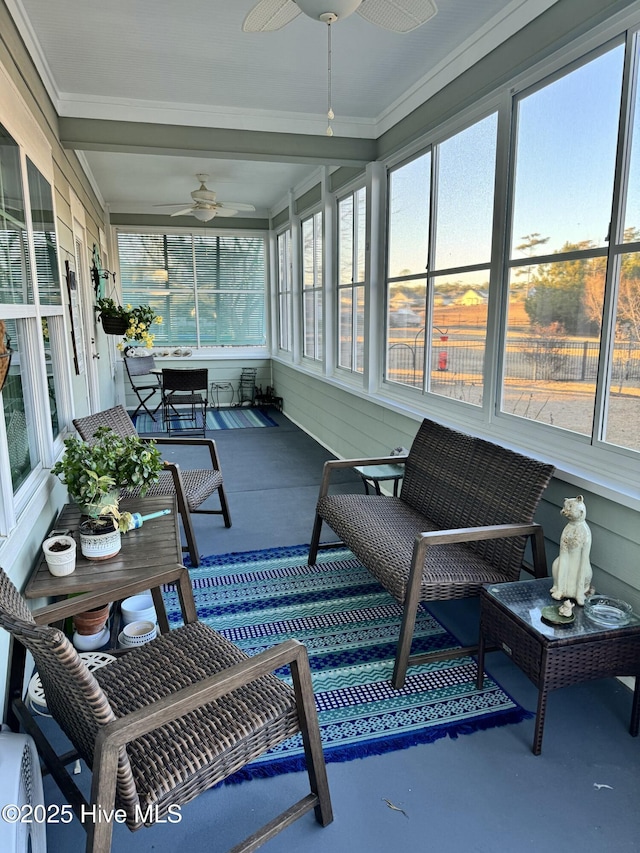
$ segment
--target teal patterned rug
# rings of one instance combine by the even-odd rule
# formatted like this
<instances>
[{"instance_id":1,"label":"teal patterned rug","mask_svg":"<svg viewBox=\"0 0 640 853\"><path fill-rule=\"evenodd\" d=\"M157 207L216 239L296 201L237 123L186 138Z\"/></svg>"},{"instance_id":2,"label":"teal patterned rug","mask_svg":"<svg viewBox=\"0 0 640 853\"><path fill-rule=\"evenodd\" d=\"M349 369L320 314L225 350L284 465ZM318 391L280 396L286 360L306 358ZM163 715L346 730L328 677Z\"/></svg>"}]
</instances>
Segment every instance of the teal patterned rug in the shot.
<instances>
[{"instance_id":1,"label":"teal patterned rug","mask_svg":"<svg viewBox=\"0 0 640 853\"><path fill-rule=\"evenodd\" d=\"M307 566L308 545L287 548L229 554L205 558L199 567L189 569L199 618L252 655L293 636L303 641L308 648L326 761L344 761L433 741L447 735L451 737L522 720L532 715L516 704L496 683L486 676L482 691L475 689L476 663L467 657L410 668L404 689L396 692L390 684L402 610L347 549L321 551L317 566ZM304 766L301 741L293 738L248 766L230 781L299 770ZM458 641L423 607L417 621L413 651L441 650L458 646ZM180 625L180 609L175 587L167 586L164 592L170 623ZM288 669L277 674L288 680Z\"/></svg>"},{"instance_id":2,"label":"teal patterned rug","mask_svg":"<svg viewBox=\"0 0 640 853\"><path fill-rule=\"evenodd\" d=\"M224 430L241 428L272 427L279 426L276 422L264 412L256 408L233 408L231 409L208 409L207 414L207 430ZM157 411L155 422L147 413L142 413L136 416L135 421L136 430L142 434L162 433L166 431L161 412ZM201 427L202 417L199 412L195 422L172 419L172 430L188 430Z\"/></svg>"}]
</instances>

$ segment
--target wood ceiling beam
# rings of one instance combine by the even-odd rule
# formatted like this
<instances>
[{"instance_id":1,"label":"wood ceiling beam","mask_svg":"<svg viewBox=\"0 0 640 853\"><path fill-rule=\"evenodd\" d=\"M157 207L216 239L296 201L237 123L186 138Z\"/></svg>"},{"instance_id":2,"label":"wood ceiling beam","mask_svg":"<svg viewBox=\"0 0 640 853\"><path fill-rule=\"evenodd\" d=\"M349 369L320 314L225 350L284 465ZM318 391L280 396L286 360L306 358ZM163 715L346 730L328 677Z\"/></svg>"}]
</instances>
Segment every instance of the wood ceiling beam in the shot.
<instances>
[{"instance_id":1,"label":"wood ceiling beam","mask_svg":"<svg viewBox=\"0 0 640 853\"><path fill-rule=\"evenodd\" d=\"M343 166L363 166L376 158L376 140L344 137L198 127L97 119L59 117L59 137L64 148L76 150L169 155Z\"/></svg>"}]
</instances>

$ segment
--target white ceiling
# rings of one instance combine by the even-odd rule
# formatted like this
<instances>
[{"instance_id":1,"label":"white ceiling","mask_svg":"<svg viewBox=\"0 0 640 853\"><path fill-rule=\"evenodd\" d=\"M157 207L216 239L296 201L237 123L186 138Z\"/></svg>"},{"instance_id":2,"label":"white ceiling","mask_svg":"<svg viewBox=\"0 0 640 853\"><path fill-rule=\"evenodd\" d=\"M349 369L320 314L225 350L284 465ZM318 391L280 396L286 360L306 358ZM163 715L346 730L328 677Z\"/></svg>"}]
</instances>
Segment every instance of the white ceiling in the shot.
<instances>
[{"instance_id":1,"label":"white ceiling","mask_svg":"<svg viewBox=\"0 0 640 853\"><path fill-rule=\"evenodd\" d=\"M58 0L6 0L60 116L245 130L324 135L327 122L327 26L302 14L277 33L242 33L242 23L254 0ZM557 0L436 0L438 14L417 30L402 35L381 30L356 14L332 26L332 81L335 136L374 139L474 62ZM82 154L102 198L114 213L159 213L153 205L188 202L197 171L209 173L219 200L253 203L261 216L282 202L289 189L305 181L322 163L315 164L214 158L88 150Z\"/></svg>"}]
</instances>

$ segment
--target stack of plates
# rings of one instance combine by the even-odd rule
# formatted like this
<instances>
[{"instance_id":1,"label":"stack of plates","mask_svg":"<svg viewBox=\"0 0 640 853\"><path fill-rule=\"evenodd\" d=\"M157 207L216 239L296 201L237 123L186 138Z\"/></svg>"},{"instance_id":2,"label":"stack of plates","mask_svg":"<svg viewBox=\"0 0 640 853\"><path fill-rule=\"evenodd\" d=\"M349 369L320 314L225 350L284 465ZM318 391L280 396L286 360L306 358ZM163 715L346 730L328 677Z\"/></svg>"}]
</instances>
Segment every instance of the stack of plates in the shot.
<instances>
[{"instance_id":1,"label":"stack of plates","mask_svg":"<svg viewBox=\"0 0 640 853\"><path fill-rule=\"evenodd\" d=\"M157 634L157 629L155 623L147 620L140 620L127 624L120 633L118 639L120 647L125 648L129 648L142 645L156 638Z\"/></svg>"}]
</instances>

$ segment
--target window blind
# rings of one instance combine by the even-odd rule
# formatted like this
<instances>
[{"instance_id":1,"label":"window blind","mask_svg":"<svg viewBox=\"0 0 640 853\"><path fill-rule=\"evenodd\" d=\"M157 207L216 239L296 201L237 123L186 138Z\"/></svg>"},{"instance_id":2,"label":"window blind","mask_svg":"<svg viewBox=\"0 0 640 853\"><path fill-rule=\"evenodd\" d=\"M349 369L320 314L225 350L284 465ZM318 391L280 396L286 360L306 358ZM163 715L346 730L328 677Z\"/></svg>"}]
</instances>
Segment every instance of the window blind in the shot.
<instances>
[{"instance_id":1,"label":"window blind","mask_svg":"<svg viewBox=\"0 0 640 853\"><path fill-rule=\"evenodd\" d=\"M246 235L214 235L210 236L155 234L151 235L120 233L118 239L121 278L124 304L149 304L163 319L163 324L153 328L156 346L264 346L266 342L265 331L265 301L266 271L264 238Z\"/></svg>"}]
</instances>

